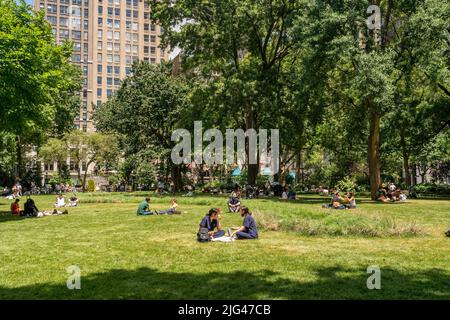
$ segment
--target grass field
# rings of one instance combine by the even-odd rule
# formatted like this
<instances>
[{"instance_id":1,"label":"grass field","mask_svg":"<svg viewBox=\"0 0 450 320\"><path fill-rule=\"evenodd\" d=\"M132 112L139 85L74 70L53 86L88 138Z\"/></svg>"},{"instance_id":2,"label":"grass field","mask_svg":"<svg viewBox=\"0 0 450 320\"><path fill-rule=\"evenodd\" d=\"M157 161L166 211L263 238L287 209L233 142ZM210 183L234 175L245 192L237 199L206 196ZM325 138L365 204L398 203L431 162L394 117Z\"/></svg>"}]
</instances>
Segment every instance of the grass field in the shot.
<instances>
[{"instance_id":1,"label":"grass field","mask_svg":"<svg viewBox=\"0 0 450 320\"><path fill-rule=\"evenodd\" d=\"M320 205L329 199L303 195L296 203L272 199L242 200L254 213L261 227L259 240L224 243L197 243L195 235L200 221L209 208L215 206L226 207L226 197L199 196L192 198L178 198L181 210L187 210L187 214L168 216L136 216L135 211L144 194L96 194L80 194L80 206L69 210L69 215L29 219L14 218L6 214L11 201L0 199L0 299L263 299L450 299L450 238L444 237L444 231L450 229L450 200L413 200L400 204L381 204L358 198L358 210L323 210ZM381 268L381 290L367 290L367 268L373 264ZM81 269L81 290L67 290L67 266L76 265ZM34 198L39 209L51 209L55 196L39 196ZM221 221L224 226L239 226L242 220L238 215L225 213ZM166 209L170 197L152 198L152 209Z\"/></svg>"}]
</instances>

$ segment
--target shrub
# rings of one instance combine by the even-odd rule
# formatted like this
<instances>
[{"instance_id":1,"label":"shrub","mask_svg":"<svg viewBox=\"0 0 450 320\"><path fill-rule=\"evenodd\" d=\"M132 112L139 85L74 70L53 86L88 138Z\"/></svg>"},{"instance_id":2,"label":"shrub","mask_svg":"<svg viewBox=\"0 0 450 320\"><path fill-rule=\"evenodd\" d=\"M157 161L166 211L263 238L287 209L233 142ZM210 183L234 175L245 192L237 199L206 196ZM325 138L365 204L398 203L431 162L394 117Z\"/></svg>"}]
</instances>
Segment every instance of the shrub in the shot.
<instances>
[{"instance_id":1,"label":"shrub","mask_svg":"<svg viewBox=\"0 0 450 320\"><path fill-rule=\"evenodd\" d=\"M95 183L91 178L89 181L88 179L87 186L87 191L90 192L95 192Z\"/></svg>"},{"instance_id":2,"label":"shrub","mask_svg":"<svg viewBox=\"0 0 450 320\"><path fill-rule=\"evenodd\" d=\"M337 183L335 187L339 190L345 192L355 192L356 188L357 187L355 182L352 178L348 177L345 177L345 178L341 180Z\"/></svg>"},{"instance_id":3,"label":"shrub","mask_svg":"<svg viewBox=\"0 0 450 320\"><path fill-rule=\"evenodd\" d=\"M450 195L450 187L449 185L435 184L417 184L415 187L416 192L420 194L427 194L446 195Z\"/></svg>"}]
</instances>

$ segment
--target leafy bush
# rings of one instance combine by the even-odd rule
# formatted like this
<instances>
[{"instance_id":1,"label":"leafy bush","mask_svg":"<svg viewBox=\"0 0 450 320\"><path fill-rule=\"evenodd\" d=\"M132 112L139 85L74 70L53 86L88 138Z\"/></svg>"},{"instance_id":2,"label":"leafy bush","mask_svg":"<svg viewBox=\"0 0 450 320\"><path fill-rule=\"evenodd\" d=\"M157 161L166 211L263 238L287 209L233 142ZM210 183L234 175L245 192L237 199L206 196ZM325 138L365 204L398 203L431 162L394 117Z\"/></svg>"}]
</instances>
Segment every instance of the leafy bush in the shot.
<instances>
[{"instance_id":1,"label":"leafy bush","mask_svg":"<svg viewBox=\"0 0 450 320\"><path fill-rule=\"evenodd\" d=\"M436 184L419 184L415 186L415 188L416 192L420 194L426 194L445 195L450 195L450 185Z\"/></svg>"},{"instance_id":2,"label":"leafy bush","mask_svg":"<svg viewBox=\"0 0 450 320\"><path fill-rule=\"evenodd\" d=\"M119 180L119 179L116 175L112 175L108 177L108 184L111 186L118 184Z\"/></svg>"},{"instance_id":3,"label":"leafy bush","mask_svg":"<svg viewBox=\"0 0 450 320\"><path fill-rule=\"evenodd\" d=\"M90 192L95 192L95 183L91 178L89 181L88 179L87 186L87 191Z\"/></svg>"},{"instance_id":4,"label":"leafy bush","mask_svg":"<svg viewBox=\"0 0 450 320\"><path fill-rule=\"evenodd\" d=\"M335 187L339 190L345 192L355 192L357 186L355 182L352 178L348 177L345 177L345 178L341 180L337 183Z\"/></svg>"}]
</instances>

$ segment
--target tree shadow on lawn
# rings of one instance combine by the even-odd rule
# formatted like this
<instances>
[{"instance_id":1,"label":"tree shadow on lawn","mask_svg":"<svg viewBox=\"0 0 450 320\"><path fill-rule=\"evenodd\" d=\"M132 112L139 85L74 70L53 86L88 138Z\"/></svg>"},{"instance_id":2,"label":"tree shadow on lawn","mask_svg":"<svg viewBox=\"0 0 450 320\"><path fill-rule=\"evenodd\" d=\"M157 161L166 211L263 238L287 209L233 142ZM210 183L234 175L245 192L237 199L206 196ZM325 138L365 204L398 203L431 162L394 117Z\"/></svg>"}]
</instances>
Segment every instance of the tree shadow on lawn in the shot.
<instances>
[{"instance_id":1,"label":"tree shadow on lawn","mask_svg":"<svg viewBox=\"0 0 450 320\"><path fill-rule=\"evenodd\" d=\"M12 215L11 212L12 211L0 211L0 223L6 222L10 222L19 221L26 219L25 217Z\"/></svg>"},{"instance_id":2,"label":"tree shadow on lawn","mask_svg":"<svg viewBox=\"0 0 450 320\"><path fill-rule=\"evenodd\" d=\"M142 268L135 270L127 270L117 269L81 277L81 290L68 290L64 281L61 285L49 284L39 284L15 288L0 287L0 299L181 299L217 299L221 300L234 299L392 299L450 299L450 274L448 270L434 269L404 273L397 270L381 268L381 290L368 290L366 284L367 279L370 275L365 272L365 268L351 269L338 266L313 269L312 273L319 279L309 282L300 282L282 277L282 274L267 270L252 273L247 271L231 272L186 273L164 272L148 268Z\"/></svg>"}]
</instances>

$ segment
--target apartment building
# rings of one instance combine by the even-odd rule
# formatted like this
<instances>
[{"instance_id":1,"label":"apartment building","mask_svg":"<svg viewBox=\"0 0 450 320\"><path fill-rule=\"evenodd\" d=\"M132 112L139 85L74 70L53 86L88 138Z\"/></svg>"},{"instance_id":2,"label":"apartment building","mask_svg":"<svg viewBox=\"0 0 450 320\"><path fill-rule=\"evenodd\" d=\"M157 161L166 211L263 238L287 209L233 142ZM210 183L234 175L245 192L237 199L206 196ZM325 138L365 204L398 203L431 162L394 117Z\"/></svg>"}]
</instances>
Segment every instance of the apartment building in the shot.
<instances>
[{"instance_id":1,"label":"apartment building","mask_svg":"<svg viewBox=\"0 0 450 320\"><path fill-rule=\"evenodd\" d=\"M120 85L120 81L130 74L132 63L139 60L157 64L169 58L169 50L160 49L160 36L163 31L161 27L150 20L150 9L146 1L140 0L34 0L34 7L37 11L44 10L46 18L52 26L53 32L57 43L61 43L67 40L72 41L74 50L71 62L80 66L83 76L83 87L81 92L82 102L79 113L74 120L77 128L84 131L95 131L95 127L92 121L92 116L96 108L98 108L113 95ZM57 163L52 164L43 164L44 180L48 180L57 170ZM69 158L67 163L73 178L76 172ZM94 164L88 168L84 165L82 171L93 172Z\"/></svg>"},{"instance_id":2,"label":"apartment building","mask_svg":"<svg viewBox=\"0 0 450 320\"><path fill-rule=\"evenodd\" d=\"M146 1L140 0L34 0L34 6L36 10L45 10L46 18L52 26L53 32L57 42L61 43L66 40L73 41L74 51L71 61L82 68L84 83L81 94L82 102L79 115L75 118L75 124L80 130L89 131L96 130L91 119L94 110L114 94L120 84L120 80L130 73L132 62L142 60L152 63L158 63L169 58L169 51L159 48L162 29L150 20L150 9Z\"/></svg>"}]
</instances>

